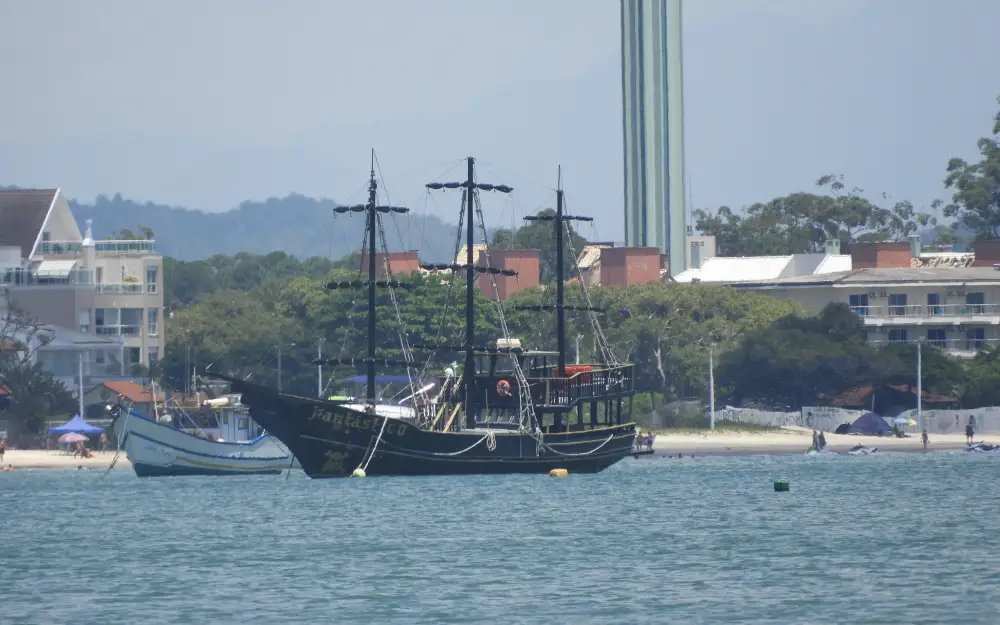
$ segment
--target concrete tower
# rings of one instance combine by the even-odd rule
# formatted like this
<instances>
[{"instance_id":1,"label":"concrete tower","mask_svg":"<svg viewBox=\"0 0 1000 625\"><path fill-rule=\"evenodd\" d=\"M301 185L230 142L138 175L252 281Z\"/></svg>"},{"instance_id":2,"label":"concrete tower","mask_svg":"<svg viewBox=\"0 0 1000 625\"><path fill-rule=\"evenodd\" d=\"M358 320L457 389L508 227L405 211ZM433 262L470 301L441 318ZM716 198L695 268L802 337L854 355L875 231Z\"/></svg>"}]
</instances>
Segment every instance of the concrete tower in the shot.
<instances>
[{"instance_id":1,"label":"concrete tower","mask_svg":"<svg viewBox=\"0 0 1000 625\"><path fill-rule=\"evenodd\" d=\"M621 0L625 216L625 242L630 247L656 247L668 255L670 274L676 275L686 269L685 251L686 229L684 142L681 0Z\"/></svg>"}]
</instances>

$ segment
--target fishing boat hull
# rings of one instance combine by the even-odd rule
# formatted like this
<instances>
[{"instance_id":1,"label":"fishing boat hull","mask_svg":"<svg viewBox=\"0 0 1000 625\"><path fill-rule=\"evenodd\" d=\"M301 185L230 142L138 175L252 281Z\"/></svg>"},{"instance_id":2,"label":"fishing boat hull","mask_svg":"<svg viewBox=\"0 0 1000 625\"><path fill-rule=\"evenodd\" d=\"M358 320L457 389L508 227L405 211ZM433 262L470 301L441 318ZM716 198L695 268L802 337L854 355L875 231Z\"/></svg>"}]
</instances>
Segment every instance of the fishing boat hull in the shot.
<instances>
[{"instance_id":1,"label":"fishing boat hull","mask_svg":"<svg viewBox=\"0 0 1000 625\"><path fill-rule=\"evenodd\" d=\"M150 477L202 475L234 475L277 474L293 466L293 460L288 451L273 436L262 436L253 441L236 443L213 441L195 436L151 420L134 412L128 412L116 417L113 424L114 432L138 477Z\"/></svg>"},{"instance_id":2,"label":"fishing boat hull","mask_svg":"<svg viewBox=\"0 0 1000 625\"><path fill-rule=\"evenodd\" d=\"M564 433L536 434L505 430L474 429L457 432L426 431L404 420L364 412L336 403L282 394L271 389L241 380L217 376L230 382L255 421L280 440L297 459L305 473L313 478L347 477L362 467L368 476L390 476L533 473L546 474L553 469L565 469L571 473L597 473L632 454L636 432L634 423Z\"/></svg>"}]
</instances>

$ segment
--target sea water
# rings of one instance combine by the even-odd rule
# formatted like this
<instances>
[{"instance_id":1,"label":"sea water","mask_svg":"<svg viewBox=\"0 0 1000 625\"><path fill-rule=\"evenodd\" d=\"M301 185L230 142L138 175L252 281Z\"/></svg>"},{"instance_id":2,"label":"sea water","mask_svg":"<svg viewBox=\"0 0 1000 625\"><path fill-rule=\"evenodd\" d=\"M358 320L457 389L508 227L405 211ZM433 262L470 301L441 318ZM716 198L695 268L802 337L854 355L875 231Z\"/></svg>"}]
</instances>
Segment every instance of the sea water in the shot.
<instances>
[{"instance_id":1,"label":"sea water","mask_svg":"<svg viewBox=\"0 0 1000 625\"><path fill-rule=\"evenodd\" d=\"M129 471L41 471L0 473L0 623L133 624L137 623L258 624L320 623L776 623L1000 623L1000 456L943 453L824 457L630 458L598 475L393 478L310 480L304 476L137 478ZM790 493L773 492L775 477L790 481Z\"/></svg>"}]
</instances>

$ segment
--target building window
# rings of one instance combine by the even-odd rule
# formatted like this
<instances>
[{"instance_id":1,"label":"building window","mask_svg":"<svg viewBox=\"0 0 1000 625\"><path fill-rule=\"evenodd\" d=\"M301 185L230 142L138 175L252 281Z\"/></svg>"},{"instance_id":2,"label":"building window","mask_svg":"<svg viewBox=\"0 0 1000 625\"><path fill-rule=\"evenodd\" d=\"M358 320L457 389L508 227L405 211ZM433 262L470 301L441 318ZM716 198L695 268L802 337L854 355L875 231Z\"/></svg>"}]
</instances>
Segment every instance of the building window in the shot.
<instances>
[{"instance_id":1,"label":"building window","mask_svg":"<svg viewBox=\"0 0 1000 625\"><path fill-rule=\"evenodd\" d=\"M139 347L127 347L126 350L128 362L129 365L133 365L141 363L141 351Z\"/></svg>"},{"instance_id":2,"label":"building window","mask_svg":"<svg viewBox=\"0 0 1000 625\"><path fill-rule=\"evenodd\" d=\"M90 319L90 309L78 309L78 323L79 331L83 333L89 333L90 331L91 320Z\"/></svg>"},{"instance_id":3,"label":"building window","mask_svg":"<svg viewBox=\"0 0 1000 625\"><path fill-rule=\"evenodd\" d=\"M49 232L43 232L42 235L42 241L45 242L49 242L51 239L51 233Z\"/></svg>"},{"instance_id":4,"label":"building window","mask_svg":"<svg viewBox=\"0 0 1000 625\"><path fill-rule=\"evenodd\" d=\"M927 329L927 340L929 344L935 347L944 348L946 347L946 331L943 329Z\"/></svg>"},{"instance_id":5,"label":"building window","mask_svg":"<svg viewBox=\"0 0 1000 625\"><path fill-rule=\"evenodd\" d=\"M99 284L103 284L103 267L98 267L95 271L95 275L96 283Z\"/></svg>"},{"instance_id":6,"label":"building window","mask_svg":"<svg viewBox=\"0 0 1000 625\"><path fill-rule=\"evenodd\" d=\"M966 330L966 338L967 342L966 347L967 350L979 350L984 349L986 344L985 337L985 328L971 328Z\"/></svg>"},{"instance_id":7,"label":"building window","mask_svg":"<svg viewBox=\"0 0 1000 625\"><path fill-rule=\"evenodd\" d=\"M980 292L975 292L966 294L966 308L968 314L985 314L985 300L984 293Z\"/></svg>"},{"instance_id":8,"label":"building window","mask_svg":"<svg viewBox=\"0 0 1000 625\"><path fill-rule=\"evenodd\" d=\"M893 329L889 331L888 336L889 343L903 343L907 342L907 329Z\"/></svg>"},{"instance_id":9,"label":"building window","mask_svg":"<svg viewBox=\"0 0 1000 625\"><path fill-rule=\"evenodd\" d=\"M150 266L146 268L146 287L147 293L153 294L157 293L157 266Z\"/></svg>"},{"instance_id":10,"label":"building window","mask_svg":"<svg viewBox=\"0 0 1000 625\"><path fill-rule=\"evenodd\" d=\"M889 312L890 316L903 316L907 314L907 298L906 294L889 294Z\"/></svg>"},{"instance_id":11,"label":"building window","mask_svg":"<svg viewBox=\"0 0 1000 625\"><path fill-rule=\"evenodd\" d=\"M927 293L927 300L928 314L933 315L939 315L943 314L943 307L941 304L942 299L940 293Z\"/></svg>"},{"instance_id":12,"label":"building window","mask_svg":"<svg viewBox=\"0 0 1000 625\"><path fill-rule=\"evenodd\" d=\"M156 308L149 308L147 311L147 326L148 336L158 336L158 314L159 310Z\"/></svg>"},{"instance_id":13,"label":"building window","mask_svg":"<svg viewBox=\"0 0 1000 625\"><path fill-rule=\"evenodd\" d=\"M151 365L159 360L159 347L148 347L148 361L150 365Z\"/></svg>"},{"instance_id":14,"label":"building window","mask_svg":"<svg viewBox=\"0 0 1000 625\"><path fill-rule=\"evenodd\" d=\"M849 307L854 313L860 316L867 316L869 303L868 294L856 294L849 296Z\"/></svg>"}]
</instances>

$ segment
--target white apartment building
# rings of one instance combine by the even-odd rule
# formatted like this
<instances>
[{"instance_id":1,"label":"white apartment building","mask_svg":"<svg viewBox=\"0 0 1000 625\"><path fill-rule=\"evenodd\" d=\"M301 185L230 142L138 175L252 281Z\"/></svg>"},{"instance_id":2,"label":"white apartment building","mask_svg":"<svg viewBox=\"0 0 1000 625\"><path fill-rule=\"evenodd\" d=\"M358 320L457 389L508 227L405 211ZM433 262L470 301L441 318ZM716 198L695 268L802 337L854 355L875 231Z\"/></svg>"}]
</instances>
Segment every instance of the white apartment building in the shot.
<instances>
[{"instance_id":1,"label":"white apartment building","mask_svg":"<svg viewBox=\"0 0 1000 625\"><path fill-rule=\"evenodd\" d=\"M957 356L970 357L982 349L1000 344L1000 240L978 243L975 254L922 254L917 246L906 243L852 244L849 268L836 271L822 271L822 267L844 265L844 258L828 258L820 262L815 272L794 272L784 276L777 266L770 267L765 259L726 259L727 271L711 273L720 277L712 282L726 284L741 290L754 290L778 298L798 301L810 312L817 313L830 303L840 302L847 305L862 318L866 329L866 341L872 346L920 342L940 347ZM779 275L763 279L758 277L764 264Z\"/></svg>"},{"instance_id":2,"label":"white apartment building","mask_svg":"<svg viewBox=\"0 0 1000 625\"><path fill-rule=\"evenodd\" d=\"M156 253L154 240L95 240L89 220L82 235L60 189L0 190L0 296L9 293L13 302L42 323L121 342L123 365L127 376L134 364L148 365L161 357L165 345L163 301L162 257ZM94 361L88 365L99 371L111 363Z\"/></svg>"}]
</instances>

